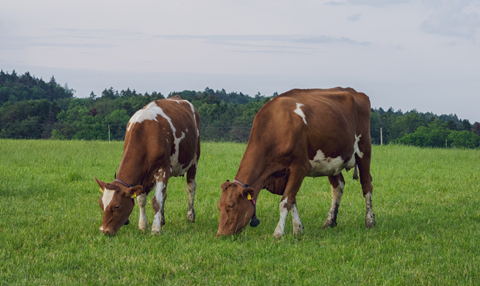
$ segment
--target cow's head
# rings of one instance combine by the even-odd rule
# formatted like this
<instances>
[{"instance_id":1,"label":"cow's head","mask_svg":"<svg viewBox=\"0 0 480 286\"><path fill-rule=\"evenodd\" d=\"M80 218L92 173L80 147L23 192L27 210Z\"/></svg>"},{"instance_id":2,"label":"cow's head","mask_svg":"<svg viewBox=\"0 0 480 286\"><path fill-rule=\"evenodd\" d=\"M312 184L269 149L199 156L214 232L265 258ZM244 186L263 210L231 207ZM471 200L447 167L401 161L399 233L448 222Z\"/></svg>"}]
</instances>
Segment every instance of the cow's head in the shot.
<instances>
[{"instance_id":1,"label":"cow's head","mask_svg":"<svg viewBox=\"0 0 480 286\"><path fill-rule=\"evenodd\" d=\"M244 188L237 184L227 181L221 185L222 193L218 206L220 213L219 227L217 233L217 237L230 235L238 233L242 231L250 221L255 211L255 207L252 201L254 192L254 188Z\"/></svg>"},{"instance_id":2,"label":"cow's head","mask_svg":"<svg viewBox=\"0 0 480 286\"><path fill-rule=\"evenodd\" d=\"M143 187L139 185L129 188L103 182L95 178L103 194L99 200L99 204L103 212L102 224L100 230L105 234L114 236L122 225L126 224L134 206L133 198L143 192Z\"/></svg>"}]
</instances>

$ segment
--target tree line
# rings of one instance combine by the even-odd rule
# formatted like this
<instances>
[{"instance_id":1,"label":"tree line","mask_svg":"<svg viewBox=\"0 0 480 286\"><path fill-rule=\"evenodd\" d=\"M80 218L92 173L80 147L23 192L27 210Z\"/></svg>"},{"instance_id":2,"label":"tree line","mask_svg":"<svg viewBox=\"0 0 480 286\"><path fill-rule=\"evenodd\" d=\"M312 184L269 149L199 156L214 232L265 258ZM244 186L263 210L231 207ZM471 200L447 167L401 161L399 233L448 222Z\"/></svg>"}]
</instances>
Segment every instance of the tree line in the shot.
<instances>
[{"instance_id":1,"label":"tree line","mask_svg":"<svg viewBox=\"0 0 480 286\"><path fill-rule=\"evenodd\" d=\"M156 92L142 94L130 89L118 91L112 88L105 89L98 96L92 92L88 98L74 98L74 90L65 85L58 84L53 76L48 83L27 73L19 75L14 71L10 74L2 71L0 73L0 138L16 138L74 140L123 140L127 122L132 115L151 101L170 97L177 94L192 103L199 112L201 121L200 129L202 140L244 142L248 140L254 117L260 108L268 101L279 94L268 96L258 93L252 97L240 92L229 92L207 88L202 91L194 91L186 90L177 92L173 91L166 96ZM478 148L480 144L480 123L471 124L467 119L461 120L455 115L438 115L431 113L422 113L415 110L404 112L390 108L386 111L381 108L371 108L371 136L373 144L388 143L411 145L425 147L451 147Z\"/></svg>"}]
</instances>

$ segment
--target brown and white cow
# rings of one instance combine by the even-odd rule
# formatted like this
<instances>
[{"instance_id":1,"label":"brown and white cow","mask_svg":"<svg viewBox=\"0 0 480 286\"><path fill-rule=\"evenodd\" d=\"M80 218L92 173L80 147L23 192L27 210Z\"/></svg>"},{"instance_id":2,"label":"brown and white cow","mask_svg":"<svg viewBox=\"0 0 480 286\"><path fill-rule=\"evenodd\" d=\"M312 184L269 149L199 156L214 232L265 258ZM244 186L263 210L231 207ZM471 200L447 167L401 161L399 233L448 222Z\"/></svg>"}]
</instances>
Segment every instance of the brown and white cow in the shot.
<instances>
[{"instance_id":1,"label":"brown and white cow","mask_svg":"<svg viewBox=\"0 0 480 286\"><path fill-rule=\"evenodd\" d=\"M105 234L114 235L127 222L135 204L133 199L136 195L140 210L139 229L146 230L148 226L145 210L146 197L151 189L155 187L154 196L152 200L152 206L155 213L152 228L152 233L160 234L161 226L165 224L164 215L164 208L168 180L172 176L183 176L186 172L187 190L189 197L187 217L190 222L195 222L194 201L194 196L196 188L196 174L200 152L200 136L199 132L200 120L198 113L190 102L183 100L178 95L171 98L153 101L133 115L128 123L125 138L123 156L115 180L111 183L105 183L95 178L103 193L99 201L103 214L102 224L100 230Z\"/></svg>"},{"instance_id":2,"label":"brown and white cow","mask_svg":"<svg viewBox=\"0 0 480 286\"><path fill-rule=\"evenodd\" d=\"M261 189L266 189L275 194L282 195L279 207L280 219L273 235L278 238L284 235L285 223L288 212L292 214L294 233L301 233L303 228L297 209L296 195L305 177L328 176L332 190L332 204L323 228L336 226L337 214L345 183L341 170L355 168L353 178L357 178L357 166L360 173L360 180L366 203L366 227L370 228L376 226L371 202L372 188L370 170L371 150L370 127L370 102L367 96L350 88L337 88L328 89L292 90L274 98L263 106L255 116L249 141L234 181L221 184L222 193L218 206L220 213L219 225L217 236L229 235L241 232L252 219L251 226L259 225L255 215L255 204Z\"/></svg>"}]
</instances>

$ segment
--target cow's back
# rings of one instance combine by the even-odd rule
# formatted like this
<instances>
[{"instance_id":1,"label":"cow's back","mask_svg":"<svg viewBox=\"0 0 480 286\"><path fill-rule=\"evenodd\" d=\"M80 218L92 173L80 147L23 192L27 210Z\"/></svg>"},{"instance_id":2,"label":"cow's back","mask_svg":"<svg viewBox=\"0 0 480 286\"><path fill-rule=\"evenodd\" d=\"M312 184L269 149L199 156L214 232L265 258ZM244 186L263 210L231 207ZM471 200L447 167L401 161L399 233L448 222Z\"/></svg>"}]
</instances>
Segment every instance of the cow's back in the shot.
<instances>
[{"instance_id":1,"label":"cow's back","mask_svg":"<svg viewBox=\"0 0 480 286\"><path fill-rule=\"evenodd\" d=\"M172 98L153 101L137 112L132 116L127 126L127 131L125 136L124 153L120 167L131 168L138 168L138 173L147 173L143 183L148 191L153 186L154 178L154 172L163 166L168 165L171 167L171 175L175 176L183 175L191 164L197 161L200 154L199 125L199 116L197 112L190 103L176 96ZM132 166L122 166L124 162Z\"/></svg>"}]
</instances>

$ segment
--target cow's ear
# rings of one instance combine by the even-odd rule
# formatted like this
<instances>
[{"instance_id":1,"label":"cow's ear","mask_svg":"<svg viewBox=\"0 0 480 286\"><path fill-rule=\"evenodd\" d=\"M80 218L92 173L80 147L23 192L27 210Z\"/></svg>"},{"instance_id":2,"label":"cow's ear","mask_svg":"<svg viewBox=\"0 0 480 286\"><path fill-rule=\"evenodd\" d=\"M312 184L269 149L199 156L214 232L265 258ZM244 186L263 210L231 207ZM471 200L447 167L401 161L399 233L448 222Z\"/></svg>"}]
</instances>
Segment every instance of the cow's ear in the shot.
<instances>
[{"instance_id":1,"label":"cow's ear","mask_svg":"<svg viewBox=\"0 0 480 286\"><path fill-rule=\"evenodd\" d=\"M248 188L243 189L242 194L243 197L249 199L247 200L251 200L253 196L254 192L254 189L250 187Z\"/></svg>"},{"instance_id":2,"label":"cow's ear","mask_svg":"<svg viewBox=\"0 0 480 286\"><path fill-rule=\"evenodd\" d=\"M222 191L225 191L232 183L228 180L221 185Z\"/></svg>"},{"instance_id":3,"label":"cow's ear","mask_svg":"<svg viewBox=\"0 0 480 286\"><path fill-rule=\"evenodd\" d=\"M143 192L143 186L139 185L132 187L128 189L127 188L126 195L132 197L130 198L134 198L139 195Z\"/></svg>"},{"instance_id":4,"label":"cow's ear","mask_svg":"<svg viewBox=\"0 0 480 286\"><path fill-rule=\"evenodd\" d=\"M101 181L96 178L95 179L97 183L100 187L102 191L102 193L105 188L105 183Z\"/></svg>"}]
</instances>

